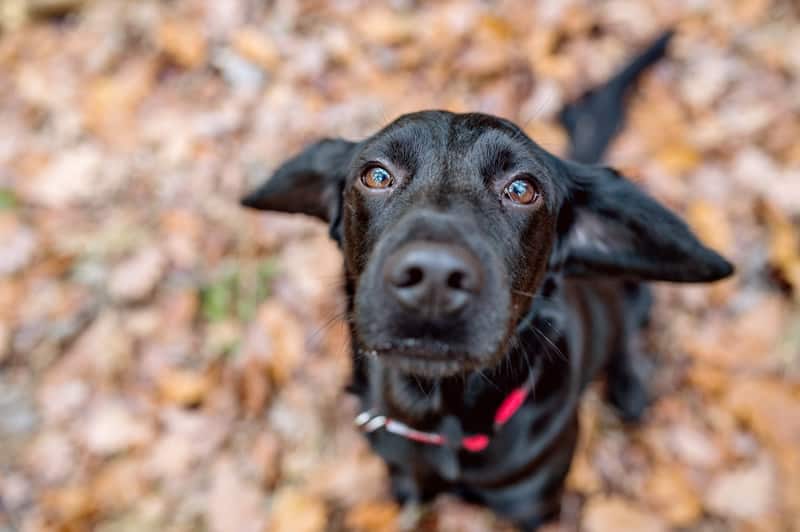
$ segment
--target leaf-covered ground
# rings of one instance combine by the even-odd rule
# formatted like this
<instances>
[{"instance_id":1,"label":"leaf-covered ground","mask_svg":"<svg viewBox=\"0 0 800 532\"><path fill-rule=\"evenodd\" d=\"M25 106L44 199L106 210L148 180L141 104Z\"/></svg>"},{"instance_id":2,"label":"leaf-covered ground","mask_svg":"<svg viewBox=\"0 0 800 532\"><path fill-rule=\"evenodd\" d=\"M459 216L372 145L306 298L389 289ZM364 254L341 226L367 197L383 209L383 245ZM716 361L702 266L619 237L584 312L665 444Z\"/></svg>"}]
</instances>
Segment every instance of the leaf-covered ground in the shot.
<instances>
[{"instance_id":1,"label":"leaf-covered ground","mask_svg":"<svg viewBox=\"0 0 800 532\"><path fill-rule=\"evenodd\" d=\"M347 334L341 323L340 257L322 225L301 217L258 215L239 209L236 198L303 143L321 136L363 137L402 112L427 108L483 111L512 118L544 146L559 153L565 140L553 117L563 103L609 75L623 60L667 26L679 31L667 59L654 69L635 92L628 124L609 160L686 218L704 240L736 261L737 277L713 286L661 286L647 344L653 354L656 401L643 427L625 429L592 388L581 411L583 437L569 480L561 531L800 530L800 64L800 8L794 0L425 1L309 0L3 0L0 4L0 523L0 531L387 531L400 530L479 531L503 529L488 512L446 498L416 512L399 508L388 498L385 470L351 426L355 403L342 392L348 376Z\"/></svg>"}]
</instances>

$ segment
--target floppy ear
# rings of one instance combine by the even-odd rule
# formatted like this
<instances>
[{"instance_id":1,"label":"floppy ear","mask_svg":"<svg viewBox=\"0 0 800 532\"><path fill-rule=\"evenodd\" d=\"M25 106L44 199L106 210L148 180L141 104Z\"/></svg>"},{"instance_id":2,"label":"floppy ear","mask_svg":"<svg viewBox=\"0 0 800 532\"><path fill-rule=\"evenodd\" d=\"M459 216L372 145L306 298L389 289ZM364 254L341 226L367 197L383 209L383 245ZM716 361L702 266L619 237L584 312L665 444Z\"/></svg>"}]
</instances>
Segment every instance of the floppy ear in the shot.
<instances>
[{"instance_id":1,"label":"floppy ear","mask_svg":"<svg viewBox=\"0 0 800 532\"><path fill-rule=\"evenodd\" d=\"M682 220L611 168L594 167L572 162L566 162L571 179L571 199L566 202L559 216L559 253L566 276L608 276L639 280L683 282L705 282L718 280L733 274L733 266L716 252L704 246Z\"/></svg>"},{"instance_id":2,"label":"floppy ear","mask_svg":"<svg viewBox=\"0 0 800 532\"><path fill-rule=\"evenodd\" d=\"M340 139L324 139L309 146L300 153L282 164L268 180L241 200L242 205L256 209L305 214L317 217L335 226L340 216L343 188L351 159L355 150L356 143Z\"/></svg>"}]
</instances>

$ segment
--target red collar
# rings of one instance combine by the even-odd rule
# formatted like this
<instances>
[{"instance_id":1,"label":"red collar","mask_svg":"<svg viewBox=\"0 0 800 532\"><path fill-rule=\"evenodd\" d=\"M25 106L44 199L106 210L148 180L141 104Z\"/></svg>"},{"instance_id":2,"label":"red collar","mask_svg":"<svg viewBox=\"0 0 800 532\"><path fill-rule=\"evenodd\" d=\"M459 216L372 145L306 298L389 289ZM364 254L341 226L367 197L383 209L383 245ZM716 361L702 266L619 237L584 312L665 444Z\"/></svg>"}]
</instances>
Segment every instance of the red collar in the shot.
<instances>
[{"instance_id":1,"label":"red collar","mask_svg":"<svg viewBox=\"0 0 800 532\"><path fill-rule=\"evenodd\" d=\"M417 442L433 445L445 445L449 443L444 435L436 433L417 430L405 424L382 415L377 415L371 410L360 413L355 419L355 424L365 432L369 433L382 428L391 433L396 434ZM495 413L493 426L495 432L508 422L524 403L532 389L535 379L529 378L526 383L510 392L505 398ZM491 435L479 433L463 437L459 446L469 452L480 452L487 448L490 442Z\"/></svg>"}]
</instances>

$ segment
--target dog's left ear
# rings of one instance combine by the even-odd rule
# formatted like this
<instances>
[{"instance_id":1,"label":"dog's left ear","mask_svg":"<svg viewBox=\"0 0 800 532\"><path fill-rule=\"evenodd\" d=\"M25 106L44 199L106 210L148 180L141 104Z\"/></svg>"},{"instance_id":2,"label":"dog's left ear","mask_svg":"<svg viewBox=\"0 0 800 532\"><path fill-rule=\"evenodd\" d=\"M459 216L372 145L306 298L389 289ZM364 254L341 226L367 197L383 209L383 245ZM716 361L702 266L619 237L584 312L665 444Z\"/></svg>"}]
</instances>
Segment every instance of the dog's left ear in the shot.
<instances>
[{"instance_id":1,"label":"dog's left ear","mask_svg":"<svg viewBox=\"0 0 800 532\"><path fill-rule=\"evenodd\" d=\"M598 275L650 281L705 282L718 280L733 274L733 266L716 252L704 246L681 219L611 168L595 167L573 162L566 162L571 188L570 200L566 201L559 216L559 239L558 254L566 275L584 277Z\"/></svg>"},{"instance_id":2,"label":"dog's left ear","mask_svg":"<svg viewBox=\"0 0 800 532\"><path fill-rule=\"evenodd\" d=\"M309 146L300 153L282 164L268 180L241 200L242 205L257 209L311 215L331 224L332 228L336 226L341 213L342 192L350 162L355 151L356 143L340 139L324 139Z\"/></svg>"}]
</instances>

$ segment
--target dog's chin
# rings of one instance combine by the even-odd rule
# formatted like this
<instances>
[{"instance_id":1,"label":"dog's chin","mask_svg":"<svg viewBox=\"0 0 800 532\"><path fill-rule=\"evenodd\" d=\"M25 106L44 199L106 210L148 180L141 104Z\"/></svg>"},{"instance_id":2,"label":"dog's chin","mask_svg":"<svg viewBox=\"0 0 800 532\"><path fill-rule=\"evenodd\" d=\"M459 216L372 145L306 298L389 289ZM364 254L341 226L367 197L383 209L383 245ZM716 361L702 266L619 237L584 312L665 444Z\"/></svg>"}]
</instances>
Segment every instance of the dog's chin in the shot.
<instances>
[{"instance_id":1,"label":"dog's chin","mask_svg":"<svg viewBox=\"0 0 800 532\"><path fill-rule=\"evenodd\" d=\"M376 347L363 349L362 352L370 356L377 356L385 366L410 375L427 378L442 378L466 374L472 371L485 368L490 360L494 360L494 353L481 356L466 354L447 345L436 342L422 342L415 340L406 340Z\"/></svg>"}]
</instances>

